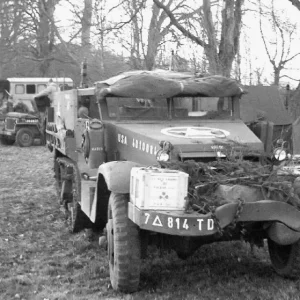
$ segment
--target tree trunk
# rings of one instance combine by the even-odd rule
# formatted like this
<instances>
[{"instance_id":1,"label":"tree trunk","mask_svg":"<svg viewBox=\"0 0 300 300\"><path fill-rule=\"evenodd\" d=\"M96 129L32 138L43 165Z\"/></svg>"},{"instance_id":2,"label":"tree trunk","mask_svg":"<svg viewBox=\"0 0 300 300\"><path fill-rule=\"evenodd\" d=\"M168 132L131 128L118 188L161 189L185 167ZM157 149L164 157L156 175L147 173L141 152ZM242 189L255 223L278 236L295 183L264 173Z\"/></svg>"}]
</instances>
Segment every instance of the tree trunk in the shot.
<instances>
[{"instance_id":1,"label":"tree trunk","mask_svg":"<svg viewBox=\"0 0 300 300\"><path fill-rule=\"evenodd\" d=\"M82 19L81 23L82 29L81 42L84 52L87 51L89 51L91 47L90 39L91 31L92 11L93 10L92 3L93 5L92 0L84 0L84 7Z\"/></svg>"},{"instance_id":2,"label":"tree trunk","mask_svg":"<svg viewBox=\"0 0 300 300\"><path fill-rule=\"evenodd\" d=\"M219 49L219 61L221 65L222 75L229 77L232 67L233 62L236 55L238 53L240 36L241 27L242 11L242 7L244 0L237 0L233 1L231 0L227 0L222 11L222 22L221 39Z\"/></svg>"},{"instance_id":3,"label":"tree trunk","mask_svg":"<svg viewBox=\"0 0 300 300\"><path fill-rule=\"evenodd\" d=\"M149 28L148 33L148 40L147 51L145 57L145 65L147 70L152 70L155 66L155 61L159 45L161 41L163 36L161 34L161 29L162 21L158 19L159 17L159 12L162 10L159 8L154 4L153 3L152 10L152 14Z\"/></svg>"},{"instance_id":4,"label":"tree trunk","mask_svg":"<svg viewBox=\"0 0 300 300\"><path fill-rule=\"evenodd\" d=\"M273 84L277 86L279 86L280 75L281 69L274 66L273 65L274 73L274 80Z\"/></svg>"},{"instance_id":5,"label":"tree trunk","mask_svg":"<svg viewBox=\"0 0 300 300\"><path fill-rule=\"evenodd\" d=\"M37 32L38 50L38 54L42 61L39 68L41 76L45 76L48 72L50 64L51 59L51 53L53 49L54 39L54 33L53 26L49 18L53 18L55 8L56 0L42 0L38 2L40 19L39 20Z\"/></svg>"},{"instance_id":6,"label":"tree trunk","mask_svg":"<svg viewBox=\"0 0 300 300\"><path fill-rule=\"evenodd\" d=\"M210 0L205 0L203 3L203 26L205 29L206 35L208 42L208 43L204 45L204 51L209 62L209 73L212 74L222 74L222 70L218 54L218 46L216 38L216 34L213 20L211 10L211 5Z\"/></svg>"},{"instance_id":7,"label":"tree trunk","mask_svg":"<svg viewBox=\"0 0 300 300\"><path fill-rule=\"evenodd\" d=\"M203 3L202 25L205 31L206 35L205 39L196 36L180 24L170 9L162 3L164 1L153 0L156 5L164 10L169 17L173 25L187 37L205 49L204 51L209 63L209 70L210 74L219 74L230 77L232 66L235 56L237 53L240 40L240 36L242 15L242 7L245 0L223 0L224 5L222 12L222 26L220 43L217 42L217 33L215 30L215 25L213 21L211 10L211 0L204 0Z\"/></svg>"},{"instance_id":8,"label":"tree trunk","mask_svg":"<svg viewBox=\"0 0 300 300\"><path fill-rule=\"evenodd\" d=\"M131 35L132 33L131 46L131 58L130 56L131 63L135 70L136 69L141 69L143 68L141 59L140 46L140 30L138 22L137 16L135 15L138 8L138 5L137 0L131 0L133 1L129 1L131 17L133 16L132 21L132 30Z\"/></svg>"}]
</instances>

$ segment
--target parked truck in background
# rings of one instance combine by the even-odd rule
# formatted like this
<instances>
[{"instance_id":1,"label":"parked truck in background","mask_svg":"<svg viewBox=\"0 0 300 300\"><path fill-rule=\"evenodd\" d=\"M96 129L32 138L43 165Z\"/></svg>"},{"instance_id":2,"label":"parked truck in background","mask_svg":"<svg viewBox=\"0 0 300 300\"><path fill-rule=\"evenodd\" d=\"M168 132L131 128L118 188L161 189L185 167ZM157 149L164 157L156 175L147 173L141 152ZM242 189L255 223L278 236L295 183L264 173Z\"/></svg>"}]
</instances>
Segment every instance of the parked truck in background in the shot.
<instances>
[{"instance_id":1,"label":"parked truck in background","mask_svg":"<svg viewBox=\"0 0 300 300\"><path fill-rule=\"evenodd\" d=\"M131 71L96 83L91 87L74 89L55 93L53 106L50 110L46 132L47 146L54 156L54 169L59 202L65 209L68 227L73 232L92 227L103 232L101 239L107 238L107 248L111 282L114 289L125 292L135 292L139 287L141 259L146 255L147 245L154 244L158 246L166 245L177 252L178 256L184 258L190 255L203 244L214 242L243 239L261 247L267 239L272 265L277 272L285 277L299 273L299 261L300 216L295 175L289 173L287 179L280 181L270 157L265 152L266 146L240 119L240 102L244 92L235 81L221 76L199 78L193 74L164 71ZM282 194L273 184L281 184ZM220 105L219 96L223 99Z\"/></svg>"},{"instance_id":2,"label":"parked truck in background","mask_svg":"<svg viewBox=\"0 0 300 300\"><path fill-rule=\"evenodd\" d=\"M28 147L32 145L35 139L43 140L44 134L44 127L42 123L45 121L41 119L40 111L46 108L38 104L40 103L35 101L35 97L43 90L46 88L50 78L8 78L7 81L9 84L9 98L10 104L5 111L1 114L0 121L0 140L2 144L11 145L15 143L22 147ZM73 88L73 81L69 78L54 78L53 80L59 89ZM48 106L50 105L50 100L47 98Z\"/></svg>"}]
</instances>

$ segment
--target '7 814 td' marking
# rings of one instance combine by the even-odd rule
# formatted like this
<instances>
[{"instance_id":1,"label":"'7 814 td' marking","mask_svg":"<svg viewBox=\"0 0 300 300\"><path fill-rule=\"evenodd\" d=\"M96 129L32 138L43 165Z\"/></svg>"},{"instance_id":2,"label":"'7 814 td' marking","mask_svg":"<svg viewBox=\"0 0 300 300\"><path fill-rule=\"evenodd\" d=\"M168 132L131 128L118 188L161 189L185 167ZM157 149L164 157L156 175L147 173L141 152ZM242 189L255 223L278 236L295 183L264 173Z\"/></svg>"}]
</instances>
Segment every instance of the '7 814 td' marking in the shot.
<instances>
[{"instance_id":1,"label":"'7 814 td' marking","mask_svg":"<svg viewBox=\"0 0 300 300\"><path fill-rule=\"evenodd\" d=\"M189 230L190 226L187 218L182 218L176 217L178 218L172 217L167 217L166 222L164 222L160 219L158 215L156 215L151 225L153 226L162 227L167 227L171 229L176 229L180 230L182 229ZM212 219L206 219L198 218L197 221L198 230L200 231L202 230L206 227L207 230L214 230L214 220ZM145 213L145 220L144 224L148 224L151 215L149 213Z\"/></svg>"}]
</instances>

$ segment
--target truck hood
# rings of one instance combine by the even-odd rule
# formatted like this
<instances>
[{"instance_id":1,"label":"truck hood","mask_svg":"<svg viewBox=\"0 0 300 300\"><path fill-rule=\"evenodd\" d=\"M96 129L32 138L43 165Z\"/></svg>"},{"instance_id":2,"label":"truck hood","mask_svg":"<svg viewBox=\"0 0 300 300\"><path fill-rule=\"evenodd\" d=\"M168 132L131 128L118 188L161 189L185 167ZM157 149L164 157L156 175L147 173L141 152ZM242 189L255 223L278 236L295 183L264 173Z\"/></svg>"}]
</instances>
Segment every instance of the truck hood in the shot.
<instances>
[{"instance_id":1,"label":"truck hood","mask_svg":"<svg viewBox=\"0 0 300 300\"><path fill-rule=\"evenodd\" d=\"M219 120L205 120L204 122L186 121L172 121L168 122L158 123L136 123L132 124L124 123L117 127L118 140L121 144L125 139L128 146L147 152L147 147L157 147L157 151L160 147L158 145L160 141L169 141L174 147L174 152L178 153L180 157L185 158L216 157L216 151L220 151L225 145L242 144L248 146L249 150L262 152L264 149L264 145L256 135L240 120ZM130 157L123 157L126 159L130 159Z\"/></svg>"}]
</instances>

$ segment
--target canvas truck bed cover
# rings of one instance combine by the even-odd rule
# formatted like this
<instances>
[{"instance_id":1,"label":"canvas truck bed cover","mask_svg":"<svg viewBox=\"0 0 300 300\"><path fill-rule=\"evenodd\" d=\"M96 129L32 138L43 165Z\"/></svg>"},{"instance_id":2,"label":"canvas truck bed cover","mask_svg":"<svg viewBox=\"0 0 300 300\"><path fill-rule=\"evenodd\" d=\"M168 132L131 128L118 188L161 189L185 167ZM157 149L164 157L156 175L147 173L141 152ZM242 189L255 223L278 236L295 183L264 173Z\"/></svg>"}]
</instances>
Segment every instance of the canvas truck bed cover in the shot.
<instances>
[{"instance_id":1,"label":"canvas truck bed cover","mask_svg":"<svg viewBox=\"0 0 300 300\"><path fill-rule=\"evenodd\" d=\"M240 86L232 79L217 75L200 78L190 73L183 73L161 70L156 70L154 71L134 71L126 72L106 80L96 83L96 93L99 98L110 97L146 98L151 99L178 97L223 97L240 96L243 92Z\"/></svg>"}]
</instances>

